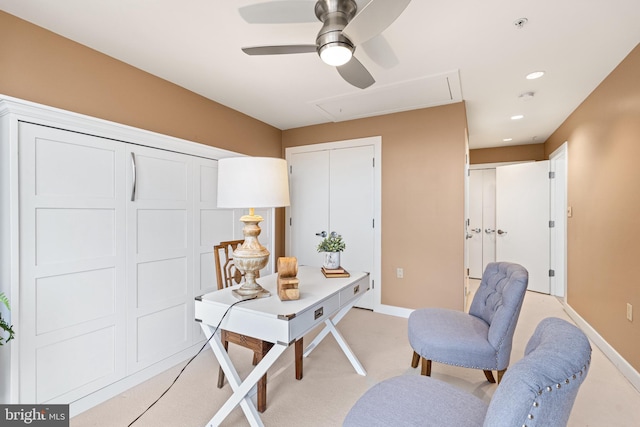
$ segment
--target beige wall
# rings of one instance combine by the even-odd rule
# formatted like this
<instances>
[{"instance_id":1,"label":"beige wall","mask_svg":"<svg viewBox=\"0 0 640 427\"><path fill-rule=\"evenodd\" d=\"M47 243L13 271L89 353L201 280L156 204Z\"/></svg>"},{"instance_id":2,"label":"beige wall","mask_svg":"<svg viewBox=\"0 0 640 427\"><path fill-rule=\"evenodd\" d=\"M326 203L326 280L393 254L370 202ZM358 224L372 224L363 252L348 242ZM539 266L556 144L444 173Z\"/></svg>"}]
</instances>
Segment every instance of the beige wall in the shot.
<instances>
[{"instance_id":1,"label":"beige wall","mask_svg":"<svg viewBox=\"0 0 640 427\"><path fill-rule=\"evenodd\" d=\"M382 140L382 304L411 308L437 306L461 309L463 302L463 273L464 173L466 116L464 103L459 103L446 106L423 109L371 118L312 126L283 131L283 148L380 135ZM404 267L404 279L396 279L395 272L397 267Z\"/></svg>"},{"instance_id":2,"label":"beige wall","mask_svg":"<svg viewBox=\"0 0 640 427\"><path fill-rule=\"evenodd\" d=\"M470 150L470 164L483 164L504 162L527 161L533 160L537 161L541 160L545 160L545 147L543 143L538 144L534 144L511 146Z\"/></svg>"},{"instance_id":3,"label":"beige wall","mask_svg":"<svg viewBox=\"0 0 640 427\"><path fill-rule=\"evenodd\" d=\"M572 207L573 215L568 221L568 303L610 344L636 369L640 372L640 276L637 269L640 256L640 46L639 44L545 143L547 156L564 142L568 140L568 204ZM633 322L626 321L626 303L631 303L636 310Z\"/></svg>"}]
</instances>

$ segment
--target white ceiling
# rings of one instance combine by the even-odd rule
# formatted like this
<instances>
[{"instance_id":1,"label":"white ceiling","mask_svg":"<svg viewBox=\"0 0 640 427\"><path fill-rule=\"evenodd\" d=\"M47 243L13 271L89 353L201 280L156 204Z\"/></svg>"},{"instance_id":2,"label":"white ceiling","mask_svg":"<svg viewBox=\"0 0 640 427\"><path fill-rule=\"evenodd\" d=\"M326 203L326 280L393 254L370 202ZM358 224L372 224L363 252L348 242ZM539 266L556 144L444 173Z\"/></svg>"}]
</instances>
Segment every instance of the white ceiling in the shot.
<instances>
[{"instance_id":1,"label":"white ceiling","mask_svg":"<svg viewBox=\"0 0 640 427\"><path fill-rule=\"evenodd\" d=\"M369 89L361 90L346 83L332 67L324 64L316 54L265 56L246 56L240 47L273 44L313 44L321 22L285 24L248 24L238 13L238 7L267 2L259 0L19 0L0 0L0 9L125 62L283 130L303 126L461 101L466 101L471 149L543 142L640 41L640 0L430 0L413 0L401 16L377 38L357 49L356 55L377 80ZM530 81L524 75L537 70L547 71L543 78ZM450 97L441 96L443 78L451 89ZM529 22L521 30L513 23L522 17ZM523 100L518 95L531 91L535 93L533 99ZM509 120L514 114L524 114L524 120Z\"/></svg>"}]
</instances>

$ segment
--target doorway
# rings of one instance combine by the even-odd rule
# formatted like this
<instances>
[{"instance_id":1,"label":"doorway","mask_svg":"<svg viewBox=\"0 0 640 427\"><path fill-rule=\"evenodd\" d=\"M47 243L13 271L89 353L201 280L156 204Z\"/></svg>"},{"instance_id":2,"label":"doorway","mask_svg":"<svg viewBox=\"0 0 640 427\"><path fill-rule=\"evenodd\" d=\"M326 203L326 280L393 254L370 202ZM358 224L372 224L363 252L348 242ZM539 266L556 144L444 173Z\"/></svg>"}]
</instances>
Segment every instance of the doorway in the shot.
<instances>
[{"instance_id":1,"label":"doorway","mask_svg":"<svg viewBox=\"0 0 640 427\"><path fill-rule=\"evenodd\" d=\"M566 295L566 219L568 214L566 189L567 177L567 150L566 143L551 154L549 161L472 165L469 177L470 184L469 211L469 225L467 229L467 242L469 242L469 258L467 266L472 276L474 258L473 245L476 244L475 269L479 270L482 257L482 245L473 239L479 240L480 233L502 230L503 234L492 233L495 243L503 247L493 249L501 253L496 256L496 260L520 262L533 272L533 276L530 280L530 289L562 297ZM487 193L478 195L483 190L481 180L476 180L475 186L472 181L473 174L483 170L489 170L519 164L526 170L537 166L523 166L527 164L538 163L539 172L534 180L540 183L520 184L514 188L515 195L502 195L503 204L507 206L519 206L519 211L528 212L532 209L523 209L523 204L514 200L524 195L532 195L534 186L542 187L544 191L539 196L540 200L532 204L540 214L540 218L535 220L537 232L530 233L528 222L534 220L524 220L521 239L516 239L513 231L508 230L512 225L503 223L500 219L496 219L497 225L493 228L481 226L479 220L473 220L473 203L479 204L479 200L486 204L495 206L495 202ZM536 253L543 256L544 261L535 260L520 260L518 253L526 253L538 236L543 238L541 251ZM476 217L482 218L483 208L475 207ZM521 178L507 178L506 181L513 183ZM516 223L521 215L516 211ZM496 218L505 214L496 212ZM528 232L532 237L522 237ZM518 172L518 167L510 171ZM516 177L522 174L516 173Z\"/></svg>"}]
</instances>

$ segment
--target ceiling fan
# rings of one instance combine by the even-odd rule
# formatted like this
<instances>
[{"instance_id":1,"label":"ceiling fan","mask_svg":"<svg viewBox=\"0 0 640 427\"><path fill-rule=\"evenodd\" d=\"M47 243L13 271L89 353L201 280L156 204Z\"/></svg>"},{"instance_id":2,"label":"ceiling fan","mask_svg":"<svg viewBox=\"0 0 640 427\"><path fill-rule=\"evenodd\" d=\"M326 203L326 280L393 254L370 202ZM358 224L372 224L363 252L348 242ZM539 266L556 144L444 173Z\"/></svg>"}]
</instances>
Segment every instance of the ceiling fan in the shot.
<instances>
[{"instance_id":1,"label":"ceiling fan","mask_svg":"<svg viewBox=\"0 0 640 427\"><path fill-rule=\"evenodd\" d=\"M369 40L381 33L399 17L411 0L372 0L359 10L355 0L318 0L315 4L315 15L323 24L316 38L315 44L265 46L247 47L241 48L247 55L267 55L290 54L317 52L324 62L335 67L344 80L354 86L364 89L376 82L373 77L360 61L353 56L356 47ZM256 5L243 8L240 15L249 16L252 10L264 10L264 2ZM299 9L302 2L282 1L270 2L277 5L280 9L295 5ZM293 22L284 18L281 22ZM268 22L255 19L255 22Z\"/></svg>"}]
</instances>

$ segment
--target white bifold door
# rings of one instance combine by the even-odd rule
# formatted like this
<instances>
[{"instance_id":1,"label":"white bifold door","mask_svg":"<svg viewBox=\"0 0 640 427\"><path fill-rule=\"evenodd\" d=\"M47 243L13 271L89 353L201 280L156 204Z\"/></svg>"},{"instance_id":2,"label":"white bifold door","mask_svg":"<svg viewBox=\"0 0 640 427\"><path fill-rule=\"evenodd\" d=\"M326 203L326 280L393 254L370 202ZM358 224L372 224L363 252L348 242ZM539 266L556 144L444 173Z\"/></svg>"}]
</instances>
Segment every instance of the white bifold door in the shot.
<instances>
[{"instance_id":1,"label":"white bifold door","mask_svg":"<svg viewBox=\"0 0 640 427\"><path fill-rule=\"evenodd\" d=\"M341 255L341 266L348 270L374 273L375 238L374 203L375 194L374 165L375 150L373 145L361 145L342 148L297 150L287 154L290 170L290 183L291 205L289 212L290 223L287 254L297 257L299 265L321 266L323 262L323 254L317 252L317 246L324 236L334 232L342 236L346 244L346 249ZM373 291L359 301L359 306L365 308L373 308Z\"/></svg>"}]
</instances>

